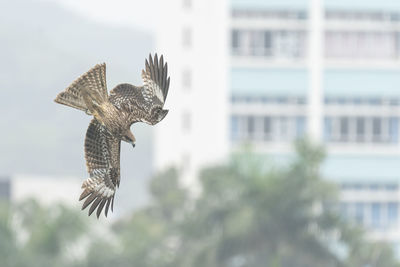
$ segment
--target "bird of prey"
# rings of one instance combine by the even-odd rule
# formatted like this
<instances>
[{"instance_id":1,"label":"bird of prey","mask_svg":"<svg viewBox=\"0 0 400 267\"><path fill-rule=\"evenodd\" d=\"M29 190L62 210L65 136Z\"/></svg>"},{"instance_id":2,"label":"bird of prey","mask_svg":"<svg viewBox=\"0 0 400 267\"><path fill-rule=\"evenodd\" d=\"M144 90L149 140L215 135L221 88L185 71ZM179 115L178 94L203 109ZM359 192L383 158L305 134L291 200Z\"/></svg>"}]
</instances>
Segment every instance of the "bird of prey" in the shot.
<instances>
[{"instance_id":1,"label":"bird of prey","mask_svg":"<svg viewBox=\"0 0 400 267\"><path fill-rule=\"evenodd\" d=\"M143 122L153 125L161 121L167 114L169 110L163 109L168 92L170 79L167 75L168 67L161 55L159 60L156 53L153 59L150 53L149 60L145 59L145 68L142 72L143 86L136 86L126 83L117 85L108 96L106 84L106 67L105 63L97 65L81 76L55 98L55 102L81 110L94 117L90 123L86 133L84 146L86 163L89 176L82 184L83 191L78 200L84 200L82 210L90 205L89 216L97 209L96 216L99 217L104 207L106 218L110 205L113 210L115 192L120 183L120 144L122 140L135 146L135 138L129 127L134 123Z\"/></svg>"}]
</instances>

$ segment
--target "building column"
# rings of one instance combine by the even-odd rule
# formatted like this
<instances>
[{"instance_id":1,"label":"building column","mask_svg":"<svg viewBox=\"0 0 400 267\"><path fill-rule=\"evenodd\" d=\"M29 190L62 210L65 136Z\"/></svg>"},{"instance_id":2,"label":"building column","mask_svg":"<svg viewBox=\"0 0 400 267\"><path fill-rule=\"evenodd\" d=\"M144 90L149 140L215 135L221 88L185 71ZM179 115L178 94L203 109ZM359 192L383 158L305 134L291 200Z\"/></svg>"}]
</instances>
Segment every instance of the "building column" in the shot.
<instances>
[{"instance_id":1,"label":"building column","mask_svg":"<svg viewBox=\"0 0 400 267\"><path fill-rule=\"evenodd\" d=\"M309 8L308 31L309 35L308 50L308 69L309 77L308 100L308 121L307 125L308 129L308 135L314 140L318 142L322 142L323 122L323 75L324 43L324 7L323 0L309 0Z\"/></svg>"}]
</instances>

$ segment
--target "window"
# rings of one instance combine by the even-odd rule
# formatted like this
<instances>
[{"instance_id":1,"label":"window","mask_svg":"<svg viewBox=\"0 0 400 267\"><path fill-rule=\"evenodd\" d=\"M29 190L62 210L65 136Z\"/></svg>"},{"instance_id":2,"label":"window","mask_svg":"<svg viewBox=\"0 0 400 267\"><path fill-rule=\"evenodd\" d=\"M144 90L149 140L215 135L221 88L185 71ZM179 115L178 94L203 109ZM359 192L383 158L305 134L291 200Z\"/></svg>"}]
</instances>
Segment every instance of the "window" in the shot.
<instances>
[{"instance_id":1,"label":"window","mask_svg":"<svg viewBox=\"0 0 400 267\"><path fill-rule=\"evenodd\" d=\"M272 134L271 127L272 129L271 124L271 117L264 117L264 140L271 140Z\"/></svg>"},{"instance_id":2,"label":"window","mask_svg":"<svg viewBox=\"0 0 400 267\"><path fill-rule=\"evenodd\" d=\"M325 104L334 105L342 104L342 105L346 104L363 105L371 105L375 106L386 105L392 105L396 106L400 105L400 99L398 98L369 98L353 97L349 98L337 97L327 97L325 99L324 98Z\"/></svg>"},{"instance_id":3,"label":"window","mask_svg":"<svg viewBox=\"0 0 400 267\"><path fill-rule=\"evenodd\" d=\"M364 204L362 203L356 203L355 206L355 221L360 224L362 224L364 221Z\"/></svg>"},{"instance_id":4,"label":"window","mask_svg":"<svg viewBox=\"0 0 400 267\"><path fill-rule=\"evenodd\" d=\"M299 138L304 136L305 132L305 126L306 128L305 121L305 117L297 117L296 120L296 137Z\"/></svg>"},{"instance_id":5,"label":"window","mask_svg":"<svg viewBox=\"0 0 400 267\"><path fill-rule=\"evenodd\" d=\"M371 105L381 105L382 103L381 99L375 98L370 98L369 100L368 98L368 103Z\"/></svg>"},{"instance_id":6,"label":"window","mask_svg":"<svg viewBox=\"0 0 400 267\"><path fill-rule=\"evenodd\" d=\"M235 18L245 18L249 17L254 18L271 19L296 20L303 20L307 18L307 13L304 11L289 11L291 12L283 11L272 10L258 9L251 10L247 9L233 9L232 12L232 16Z\"/></svg>"},{"instance_id":7,"label":"window","mask_svg":"<svg viewBox=\"0 0 400 267\"><path fill-rule=\"evenodd\" d=\"M399 118L395 117L353 117L351 116L347 117L341 116L343 117L326 117L324 120L324 136L326 141L331 142L355 142L362 143L366 142L373 143L393 143L397 144L399 141Z\"/></svg>"},{"instance_id":8,"label":"window","mask_svg":"<svg viewBox=\"0 0 400 267\"><path fill-rule=\"evenodd\" d=\"M394 191L398 190L398 185L396 184L387 184L385 187L386 190L390 191Z\"/></svg>"},{"instance_id":9,"label":"window","mask_svg":"<svg viewBox=\"0 0 400 267\"><path fill-rule=\"evenodd\" d=\"M288 103L289 99L286 97L279 97L275 100L280 104L284 104Z\"/></svg>"},{"instance_id":10,"label":"window","mask_svg":"<svg viewBox=\"0 0 400 267\"><path fill-rule=\"evenodd\" d=\"M233 141L238 140L239 136L239 120L237 116L231 116L231 140Z\"/></svg>"},{"instance_id":11,"label":"window","mask_svg":"<svg viewBox=\"0 0 400 267\"><path fill-rule=\"evenodd\" d=\"M262 56L264 55L263 46L263 37L262 32L258 31L251 31L247 34L249 34L249 41L250 55L253 56Z\"/></svg>"},{"instance_id":12,"label":"window","mask_svg":"<svg viewBox=\"0 0 400 267\"><path fill-rule=\"evenodd\" d=\"M279 120L279 126L280 124L279 130L280 138L284 140L287 140L288 136L289 138L289 133L288 129L289 127L288 118L286 117L280 117Z\"/></svg>"},{"instance_id":13,"label":"window","mask_svg":"<svg viewBox=\"0 0 400 267\"><path fill-rule=\"evenodd\" d=\"M192 46L192 32L191 28L187 27L183 29L182 34L182 43L183 47L188 48Z\"/></svg>"},{"instance_id":14,"label":"window","mask_svg":"<svg viewBox=\"0 0 400 267\"><path fill-rule=\"evenodd\" d=\"M240 40L239 36L240 38L239 31L237 30L233 30L232 33L231 40L232 44L230 45L232 45L233 53L234 54L238 53L238 51L240 44Z\"/></svg>"},{"instance_id":15,"label":"window","mask_svg":"<svg viewBox=\"0 0 400 267\"><path fill-rule=\"evenodd\" d=\"M343 118L340 118L340 130L341 140L343 141L347 141L349 136L349 119L345 117L341 117Z\"/></svg>"},{"instance_id":16,"label":"window","mask_svg":"<svg viewBox=\"0 0 400 267\"><path fill-rule=\"evenodd\" d=\"M398 219L398 203L393 202L389 202L388 205L388 221L389 225L392 225L397 223Z\"/></svg>"},{"instance_id":17,"label":"window","mask_svg":"<svg viewBox=\"0 0 400 267\"><path fill-rule=\"evenodd\" d=\"M183 7L187 9L190 9L192 6L192 0L183 0Z\"/></svg>"},{"instance_id":18,"label":"window","mask_svg":"<svg viewBox=\"0 0 400 267\"><path fill-rule=\"evenodd\" d=\"M254 136L255 128L255 118L253 116L249 116L247 122L248 137L251 138L255 137Z\"/></svg>"},{"instance_id":19,"label":"window","mask_svg":"<svg viewBox=\"0 0 400 267\"><path fill-rule=\"evenodd\" d=\"M372 120L372 127L373 137L373 141L377 142L381 140L381 134L382 120L383 119L374 117Z\"/></svg>"},{"instance_id":20,"label":"window","mask_svg":"<svg viewBox=\"0 0 400 267\"><path fill-rule=\"evenodd\" d=\"M370 190L375 191L380 190L380 185L378 184L370 184L369 187Z\"/></svg>"},{"instance_id":21,"label":"window","mask_svg":"<svg viewBox=\"0 0 400 267\"><path fill-rule=\"evenodd\" d=\"M326 40L325 45L325 54L327 58L336 58L359 59L376 59L397 60L398 48L396 47L397 41L397 33L393 31L391 32L383 32L369 31L365 32L355 31L342 31L328 31L325 35Z\"/></svg>"},{"instance_id":22,"label":"window","mask_svg":"<svg viewBox=\"0 0 400 267\"><path fill-rule=\"evenodd\" d=\"M268 116L248 115L240 116L236 115L231 117L230 135L232 140L238 142L242 141L271 142L278 141L289 142L305 131L306 118L304 116L298 117Z\"/></svg>"},{"instance_id":23,"label":"window","mask_svg":"<svg viewBox=\"0 0 400 267\"><path fill-rule=\"evenodd\" d=\"M332 136L332 119L330 117L326 117L324 120L324 135L325 141L331 141L332 137L331 134Z\"/></svg>"},{"instance_id":24,"label":"window","mask_svg":"<svg viewBox=\"0 0 400 267\"><path fill-rule=\"evenodd\" d=\"M191 166L191 154L187 152L186 152L182 154L182 158L181 163L182 161L182 167L181 167L183 171L184 172L188 172L190 170Z\"/></svg>"},{"instance_id":25,"label":"window","mask_svg":"<svg viewBox=\"0 0 400 267\"><path fill-rule=\"evenodd\" d=\"M393 106L398 106L399 104L399 99L388 99L389 104Z\"/></svg>"},{"instance_id":26,"label":"window","mask_svg":"<svg viewBox=\"0 0 400 267\"><path fill-rule=\"evenodd\" d=\"M398 32L396 38L396 52L398 59L400 56L400 32Z\"/></svg>"},{"instance_id":27,"label":"window","mask_svg":"<svg viewBox=\"0 0 400 267\"><path fill-rule=\"evenodd\" d=\"M389 138L391 143L398 143L399 128L398 119L398 118L391 117L390 119L389 117Z\"/></svg>"},{"instance_id":28,"label":"window","mask_svg":"<svg viewBox=\"0 0 400 267\"><path fill-rule=\"evenodd\" d=\"M344 218L348 218L349 216L349 205L346 203L342 202L341 204L340 202L340 213Z\"/></svg>"},{"instance_id":29,"label":"window","mask_svg":"<svg viewBox=\"0 0 400 267\"><path fill-rule=\"evenodd\" d=\"M271 30L255 30L233 29L231 33L231 46L233 55L256 57L279 58L297 58L304 57L306 48L305 43L305 32L296 30L275 31Z\"/></svg>"},{"instance_id":30,"label":"window","mask_svg":"<svg viewBox=\"0 0 400 267\"><path fill-rule=\"evenodd\" d=\"M301 41L300 33L295 31L278 31L275 35L276 40L274 40L277 48L277 51L273 54L275 54L275 57L286 58L296 58L303 54L303 51L300 51L300 47L304 46L303 45Z\"/></svg>"},{"instance_id":31,"label":"window","mask_svg":"<svg viewBox=\"0 0 400 267\"><path fill-rule=\"evenodd\" d=\"M271 31L265 31L264 34L264 55L267 56L271 56L272 54L272 35Z\"/></svg>"},{"instance_id":32,"label":"window","mask_svg":"<svg viewBox=\"0 0 400 267\"><path fill-rule=\"evenodd\" d=\"M185 112L183 113L182 122L182 128L184 132L189 132L191 129L191 114L189 112Z\"/></svg>"},{"instance_id":33,"label":"window","mask_svg":"<svg viewBox=\"0 0 400 267\"><path fill-rule=\"evenodd\" d=\"M360 117L357 117L356 120L356 131L357 135L356 138L357 142L363 142L365 137L365 119Z\"/></svg>"},{"instance_id":34,"label":"window","mask_svg":"<svg viewBox=\"0 0 400 267\"><path fill-rule=\"evenodd\" d=\"M188 68L187 68L183 70L182 77L182 85L184 89L190 89L192 85L192 71Z\"/></svg>"},{"instance_id":35,"label":"window","mask_svg":"<svg viewBox=\"0 0 400 267\"><path fill-rule=\"evenodd\" d=\"M381 225L381 204L379 203L372 203L371 206L371 221L372 227L380 227Z\"/></svg>"}]
</instances>

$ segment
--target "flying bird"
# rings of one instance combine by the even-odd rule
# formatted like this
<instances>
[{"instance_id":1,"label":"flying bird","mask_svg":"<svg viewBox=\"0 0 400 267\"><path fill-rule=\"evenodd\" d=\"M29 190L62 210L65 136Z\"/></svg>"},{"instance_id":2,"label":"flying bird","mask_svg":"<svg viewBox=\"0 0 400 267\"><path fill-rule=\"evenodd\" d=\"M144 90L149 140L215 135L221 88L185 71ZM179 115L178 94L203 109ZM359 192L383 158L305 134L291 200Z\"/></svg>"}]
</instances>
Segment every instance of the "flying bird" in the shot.
<instances>
[{"instance_id":1,"label":"flying bird","mask_svg":"<svg viewBox=\"0 0 400 267\"><path fill-rule=\"evenodd\" d=\"M130 130L132 123L143 122L154 125L162 120L167 114L169 110L163 109L168 92L170 81L168 74L168 67L161 55L159 60L156 53L153 59L150 53L149 60L145 59L145 68L142 72L143 85L139 87L126 83L117 85L108 96L106 82L106 67L105 63L97 65L81 76L55 98L55 102L81 110L94 117L90 123L86 133L84 145L86 163L89 176L82 184L83 191L78 200L85 200L82 206L82 210L91 205L88 212L89 216L97 209L96 216L99 217L104 207L106 218L110 205L113 210L115 192L120 183L120 145L122 140L135 146L135 137Z\"/></svg>"}]
</instances>

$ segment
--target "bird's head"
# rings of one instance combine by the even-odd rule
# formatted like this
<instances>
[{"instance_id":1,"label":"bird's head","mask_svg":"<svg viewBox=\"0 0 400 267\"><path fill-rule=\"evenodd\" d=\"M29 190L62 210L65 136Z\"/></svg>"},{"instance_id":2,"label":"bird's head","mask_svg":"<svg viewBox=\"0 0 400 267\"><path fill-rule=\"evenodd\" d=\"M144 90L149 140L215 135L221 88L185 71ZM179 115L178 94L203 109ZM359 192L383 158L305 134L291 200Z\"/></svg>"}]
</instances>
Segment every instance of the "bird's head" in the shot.
<instances>
[{"instance_id":1,"label":"bird's head","mask_svg":"<svg viewBox=\"0 0 400 267\"><path fill-rule=\"evenodd\" d=\"M166 115L167 115L168 111L168 110L161 109L163 108L159 106L158 107L154 107L151 111L149 121L148 119L149 124L154 125L163 120Z\"/></svg>"},{"instance_id":2,"label":"bird's head","mask_svg":"<svg viewBox=\"0 0 400 267\"><path fill-rule=\"evenodd\" d=\"M135 142L136 140L133 134L130 130L131 129L127 129L127 130L123 132L121 139L126 142L132 144L133 147L135 147Z\"/></svg>"}]
</instances>

